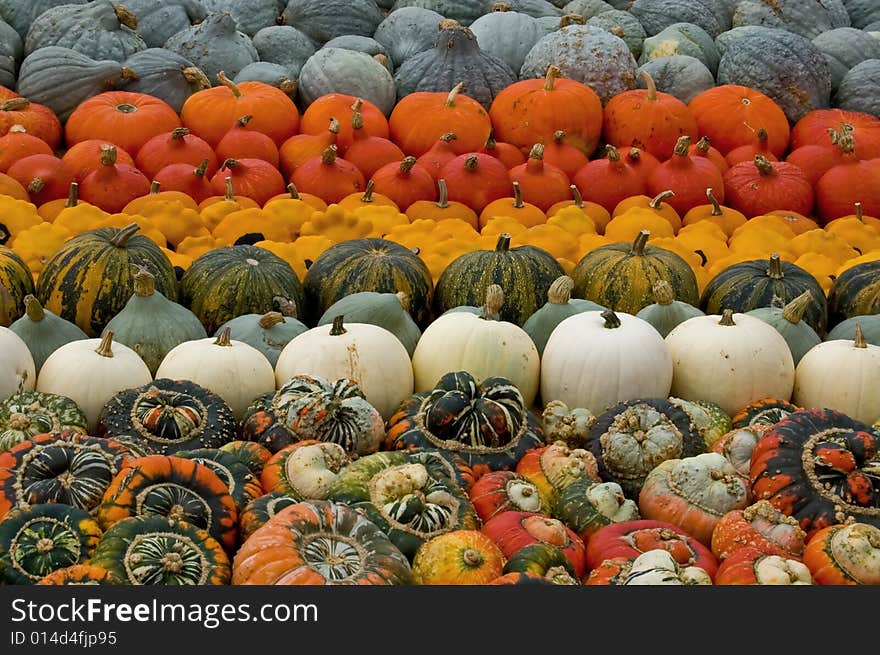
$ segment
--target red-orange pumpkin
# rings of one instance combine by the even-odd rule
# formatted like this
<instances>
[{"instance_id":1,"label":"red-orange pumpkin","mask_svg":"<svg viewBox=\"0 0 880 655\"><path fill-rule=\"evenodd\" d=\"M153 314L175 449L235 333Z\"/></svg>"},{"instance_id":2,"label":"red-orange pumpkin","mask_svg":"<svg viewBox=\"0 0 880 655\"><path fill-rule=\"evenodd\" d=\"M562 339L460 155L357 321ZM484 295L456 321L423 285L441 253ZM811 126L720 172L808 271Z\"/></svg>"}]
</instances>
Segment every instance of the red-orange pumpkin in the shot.
<instances>
[{"instance_id":1,"label":"red-orange pumpkin","mask_svg":"<svg viewBox=\"0 0 880 655\"><path fill-rule=\"evenodd\" d=\"M338 155L341 150L339 143L340 124L337 119L331 118L323 131L315 133L304 133L291 136L282 143L279 149L279 162L282 173L288 180L296 169L307 161L315 157L320 157L327 148L332 145L336 146Z\"/></svg>"},{"instance_id":2,"label":"red-orange pumpkin","mask_svg":"<svg viewBox=\"0 0 880 655\"><path fill-rule=\"evenodd\" d=\"M373 175L371 180L374 184L375 191L391 199L398 207L405 208L420 200L432 200L436 195L434 178L429 171L418 163L415 157L408 156L399 161L388 163L378 169Z\"/></svg>"},{"instance_id":3,"label":"red-orange pumpkin","mask_svg":"<svg viewBox=\"0 0 880 655\"><path fill-rule=\"evenodd\" d=\"M790 132L790 147L792 151L809 144L823 145L827 143L829 130L841 130L851 133L855 139L857 156L861 159L869 159L880 157L880 118L861 112L857 112L836 108L812 110L795 123Z\"/></svg>"},{"instance_id":4,"label":"red-orange pumpkin","mask_svg":"<svg viewBox=\"0 0 880 655\"><path fill-rule=\"evenodd\" d=\"M526 161L526 157L522 150L511 143L499 142L494 138L494 133L492 131L486 140L484 144L477 152L490 155L497 158L509 169Z\"/></svg>"},{"instance_id":5,"label":"red-orange pumpkin","mask_svg":"<svg viewBox=\"0 0 880 655\"><path fill-rule=\"evenodd\" d=\"M604 157L590 161L579 170L572 179L573 184L577 187L583 200L599 204L610 213L624 199L631 196L644 194L646 190L645 180L637 170L627 164L616 147L608 145Z\"/></svg>"},{"instance_id":6,"label":"red-orange pumpkin","mask_svg":"<svg viewBox=\"0 0 880 655\"><path fill-rule=\"evenodd\" d=\"M42 139L55 151L61 144L63 129L62 124L54 112L47 106L31 102L26 98L15 95L14 97L4 98L0 97L0 135L6 135L14 125L21 125L30 134Z\"/></svg>"},{"instance_id":7,"label":"red-orange pumpkin","mask_svg":"<svg viewBox=\"0 0 880 655\"><path fill-rule=\"evenodd\" d=\"M62 156L62 159L72 171L76 182L81 182L90 173L101 167L101 159L105 147L112 146L116 148L116 162L139 168L130 153L126 151L115 143L104 139L90 139L80 142L68 148ZM210 155L213 157L213 150Z\"/></svg>"},{"instance_id":8,"label":"red-orange pumpkin","mask_svg":"<svg viewBox=\"0 0 880 655\"><path fill-rule=\"evenodd\" d=\"M446 164L441 171L441 177L446 180L449 200L461 202L472 208L475 212L480 213L487 204L508 194L512 183L508 170L500 160L488 155L474 152L458 156Z\"/></svg>"},{"instance_id":9,"label":"red-orange pumpkin","mask_svg":"<svg viewBox=\"0 0 880 655\"><path fill-rule=\"evenodd\" d=\"M6 172L11 165L17 160L33 154L54 155L53 151L45 141L37 137L27 133L23 127L17 125L12 127L6 135L0 137L0 172Z\"/></svg>"},{"instance_id":10,"label":"red-orange pumpkin","mask_svg":"<svg viewBox=\"0 0 880 655\"><path fill-rule=\"evenodd\" d=\"M320 156L311 158L295 169L292 174L290 180L300 191L316 195L328 203L337 203L349 194L364 190L366 182L362 173L352 164L337 155L337 149L336 145L329 145Z\"/></svg>"},{"instance_id":11,"label":"red-orange pumpkin","mask_svg":"<svg viewBox=\"0 0 880 655\"><path fill-rule=\"evenodd\" d=\"M724 202L724 186L721 172L710 159L700 156L691 156L690 151L691 139L687 136L681 136L676 144L672 156L657 167L648 178L646 184L648 195L653 197L669 189L675 194L667 201L682 216L694 207L705 204L706 188L713 188L719 202Z\"/></svg>"},{"instance_id":12,"label":"red-orange pumpkin","mask_svg":"<svg viewBox=\"0 0 880 655\"><path fill-rule=\"evenodd\" d=\"M214 195L214 191L207 173L209 162L206 157L197 167L186 163L175 163L162 167L153 177L153 181L158 182L164 191L177 191L185 193L191 197L198 203Z\"/></svg>"},{"instance_id":13,"label":"red-orange pumpkin","mask_svg":"<svg viewBox=\"0 0 880 655\"><path fill-rule=\"evenodd\" d=\"M389 123L383 112L373 103L365 99L342 93L329 93L316 98L306 109L301 117L300 130L302 134L318 135L323 133L333 118L339 122L339 131L336 143L341 155L354 140L354 131L352 120L354 113L361 113L363 120L363 129L368 135L389 138Z\"/></svg>"},{"instance_id":14,"label":"red-orange pumpkin","mask_svg":"<svg viewBox=\"0 0 880 655\"><path fill-rule=\"evenodd\" d=\"M6 173L21 184L27 191L31 202L38 206L53 200L67 197L70 183L74 181L72 169L61 159L53 155L35 154L20 159L10 166Z\"/></svg>"},{"instance_id":15,"label":"red-orange pumpkin","mask_svg":"<svg viewBox=\"0 0 880 655\"><path fill-rule=\"evenodd\" d=\"M150 181L135 166L117 162L117 148L113 146L104 146L100 161L100 166L86 176L79 185L79 196L82 201L90 203L110 213L119 213L131 200L150 193Z\"/></svg>"},{"instance_id":16,"label":"red-orange pumpkin","mask_svg":"<svg viewBox=\"0 0 880 655\"><path fill-rule=\"evenodd\" d=\"M538 207L545 212L552 206L558 202L567 201L570 197L570 181L568 176L563 170L544 160L544 144L538 143L532 147L527 162L509 169L510 179L518 183L525 200Z\"/></svg>"},{"instance_id":17,"label":"red-orange pumpkin","mask_svg":"<svg viewBox=\"0 0 880 655\"><path fill-rule=\"evenodd\" d=\"M756 155L752 162L743 162L730 168L723 176L724 195L729 206L741 212L749 218L765 214L771 211L783 209L809 215L812 211L815 196L812 187L803 171L797 165L787 162L771 162L761 155Z\"/></svg>"},{"instance_id":18,"label":"red-orange pumpkin","mask_svg":"<svg viewBox=\"0 0 880 655\"><path fill-rule=\"evenodd\" d=\"M545 163L559 168L570 178L583 166L589 161L588 157L579 149L565 142L565 138L566 134L564 130L557 130L553 135L552 140L543 144L544 148L544 154L543 158Z\"/></svg>"},{"instance_id":19,"label":"red-orange pumpkin","mask_svg":"<svg viewBox=\"0 0 880 655\"><path fill-rule=\"evenodd\" d=\"M135 157L135 162L138 168L151 180L163 167L176 163L185 163L194 168L199 166L203 160L207 159L206 174L210 178L220 166L217 156L211 147L205 140L190 132L188 128L180 127L165 133L157 134L141 146ZM121 161L121 152L117 146L117 161ZM63 157L69 156L72 147Z\"/></svg>"},{"instance_id":20,"label":"red-orange pumpkin","mask_svg":"<svg viewBox=\"0 0 880 655\"><path fill-rule=\"evenodd\" d=\"M820 177L815 186L816 213L823 224L852 213L852 208L856 202L860 203L863 213L872 216L880 216L880 158L870 160L850 162L836 165L832 167Z\"/></svg>"},{"instance_id":21,"label":"red-orange pumpkin","mask_svg":"<svg viewBox=\"0 0 880 655\"><path fill-rule=\"evenodd\" d=\"M354 112L352 118L353 138L344 153L344 158L358 168L366 179L370 179L377 170L387 164L400 161L406 156L400 147L388 138L372 135L364 129L363 115L358 112Z\"/></svg>"},{"instance_id":22,"label":"red-orange pumpkin","mask_svg":"<svg viewBox=\"0 0 880 655\"><path fill-rule=\"evenodd\" d=\"M231 177L236 194L251 198L261 206L274 196L284 193L286 185L284 180L277 168L264 160L252 158L226 159L211 179L211 184L215 195L224 195L226 187L226 178Z\"/></svg>"},{"instance_id":23,"label":"red-orange pumpkin","mask_svg":"<svg viewBox=\"0 0 880 655\"><path fill-rule=\"evenodd\" d=\"M253 115L245 115L238 119L233 126L221 139L215 146L215 152L220 162L231 159L261 159L269 163L277 169L279 165L279 148L270 137L263 133L249 128L249 123L253 120Z\"/></svg>"}]
</instances>

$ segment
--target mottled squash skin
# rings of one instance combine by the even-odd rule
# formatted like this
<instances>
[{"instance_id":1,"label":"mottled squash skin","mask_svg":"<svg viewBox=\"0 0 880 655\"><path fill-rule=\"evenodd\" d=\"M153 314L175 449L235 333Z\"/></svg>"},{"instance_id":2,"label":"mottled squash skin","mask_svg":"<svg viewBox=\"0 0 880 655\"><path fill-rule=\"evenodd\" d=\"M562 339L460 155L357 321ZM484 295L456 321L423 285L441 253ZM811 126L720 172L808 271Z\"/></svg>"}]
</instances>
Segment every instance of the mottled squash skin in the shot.
<instances>
[{"instance_id":1,"label":"mottled squash skin","mask_svg":"<svg viewBox=\"0 0 880 655\"><path fill-rule=\"evenodd\" d=\"M835 326L845 320L860 315L870 315L880 313L880 262L866 262L849 268L834 280L828 294L828 326Z\"/></svg>"},{"instance_id":2,"label":"mottled squash skin","mask_svg":"<svg viewBox=\"0 0 880 655\"><path fill-rule=\"evenodd\" d=\"M0 245L0 283L12 297L15 306L9 320L15 320L25 313L24 298L29 294L35 294L34 280L28 266L18 254L10 248Z\"/></svg>"}]
</instances>

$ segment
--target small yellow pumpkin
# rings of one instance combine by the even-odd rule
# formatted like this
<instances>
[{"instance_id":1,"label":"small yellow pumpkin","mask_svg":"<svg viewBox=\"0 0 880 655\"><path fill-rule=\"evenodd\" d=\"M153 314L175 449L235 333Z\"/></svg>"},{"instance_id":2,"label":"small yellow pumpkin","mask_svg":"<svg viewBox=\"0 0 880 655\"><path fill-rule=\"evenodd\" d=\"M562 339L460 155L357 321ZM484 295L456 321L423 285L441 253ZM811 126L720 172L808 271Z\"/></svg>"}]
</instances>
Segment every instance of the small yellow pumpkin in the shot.
<instances>
[{"instance_id":1,"label":"small yellow pumpkin","mask_svg":"<svg viewBox=\"0 0 880 655\"><path fill-rule=\"evenodd\" d=\"M396 203L389 197L383 194L374 192L374 188L375 184L373 180L369 180L363 192L355 192L348 195L341 199L338 203L342 208L348 211L354 211L363 207L378 207L382 206L391 207L398 211L400 210Z\"/></svg>"},{"instance_id":2,"label":"small yellow pumpkin","mask_svg":"<svg viewBox=\"0 0 880 655\"><path fill-rule=\"evenodd\" d=\"M11 247L25 262L36 279L47 261L51 258L64 242L73 236L65 227L48 222L42 222L19 233Z\"/></svg>"},{"instance_id":3,"label":"small yellow pumpkin","mask_svg":"<svg viewBox=\"0 0 880 655\"><path fill-rule=\"evenodd\" d=\"M616 205L611 214L612 219L626 213L635 208L647 210L665 220L672 228L675 233L681 228L682 224L681 218L678 212L668 203L664 201L675 196L674 192L670 190L666 190L653 197L642 195L631 196L622 200Z\"/></svg>"},{"instance_id":4,"label":"small yellow pumpkin","mask_svg":"<svg viewBox=\"0 0 880 655\"><path fill-rule=\"evenodd\" d=\"M316 212L311 219L302 225L300 232L300 236L320 235L325 236L335 242L341 242L346 240L364 238L372 231L372 224L370 220L356 215L345 210L337 204L330 204L325 212Z\"/></svg>"},{"instance_id":5,"label":"small yellow pumpkin","mask_svg":"<svg viewBox=\"0 0 880 655\"><path fill-rule=\"evenodd\" d=\"M720 204L715 195L712 188L707 188L706 192L708 204L695 206L682 217L682 226L687 226L706 221L714 223L720 227L729 238L735 230L747 222L746 215L732 208Z\"/></svg>"},{"instance_id":6,"label":"small yellow pumpkin","mask_svg":"<svg viewBox=\"0 0 880 655\"><path fill-rule=\"evenodd\" d=\"M253 207L232 212L226 215L214 228L211 232L212 236L224 245L232 245L239 239L245 235L252 234L263 234L263 240L288 241L294 238L289 225L275 214L270 215L260 208Z\"/></svg>"},{"instance_id":7,"label":"small yellow pumpkin","mask_svg":"<svg viewBox=\"0 0 880 655\"><path fill-rule=\"evenodd\" d=\"M554 216L563 210L570 208L574 208L578 210L591 220L597 232L601 233L604 232L605 227L611 219L611 213L600 204L590 201L584 201L577 187L573 184L569 186L572 193L572 200L562 201L554 204L547 210L546 215L549 218Z\"/></svg>"}]
</instances>

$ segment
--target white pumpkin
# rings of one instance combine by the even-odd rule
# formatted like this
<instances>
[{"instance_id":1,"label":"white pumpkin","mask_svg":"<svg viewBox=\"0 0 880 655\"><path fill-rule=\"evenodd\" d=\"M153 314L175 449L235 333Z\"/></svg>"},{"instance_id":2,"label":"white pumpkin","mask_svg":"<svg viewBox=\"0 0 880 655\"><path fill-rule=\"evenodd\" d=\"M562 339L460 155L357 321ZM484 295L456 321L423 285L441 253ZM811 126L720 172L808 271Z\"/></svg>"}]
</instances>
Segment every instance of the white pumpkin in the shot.
<instances>
[{"instance_id":1,"label":"white pumpkin","mask_svg":"<svg viewBox=\"0 0 880 655\"><path fill-rule=\"evenodd\" d=\"M185 341L172 348L164 357L156 371L156 378L182 379L194 382L218 394L229 406L237 420L241 420L248 405L258 396L275 390L275 379L272 365L263 353L247 343L230 338L231 329L227 327L216 337Z\"/></svg>"},{"instance_id":2,"label":"white pumpkin","mask_svg":"<svg viewBox=\"0 0 880 655\"><path fill-rule=\"evenodd\" d=\"M671 395L686 400L704 400L718 405L729 415L733 415L750 403L766 397L789 400L793 389L795 368L790 348L782 335L773 327L759 318L725 309L723 316L715 315L693 317L676 326L665 338L673 359L673 375Z\"/></svg>"},{"instance_id":3,"label":"white pumpkin","mask_svg":"<svg viewBox=\"0 0 880 655\"><path fill-rule=\"evenodd\" d=\"M113 341L113 331L107 331L103 337L78 340L63 345L50 354L39 371L36 383L36 391L65 396L73 400L87 416L90 434L95 430L103 406L119 391L144 385L153 380L149 368L135 350L121 343Z\"/></svg>"},{"instance_id":4,"label":"white pumpkin","mask_svg":"<svg viewBox=\"0 0 880 655\"><path fill-rule=\"evenodd\" d=\"M871 425L880 417L880 347L866 342L858 324L854 340L837 339L817 344L806 353L796 367L793 402L799 406L807 408L826 408L838 410L854 419Z\"/></svg>"},{"instance_id":5,"label":"white pumpkin","mask_svg":"<svg viewBox=\"0 0 880 655\"><path fill-rule=\"evenodd\" d=\"M318 376L330 380L350 378L357 382L367 401L377 409L385 420L389 419L401 402L413 394L413 370L407 350L392 332L379 326L365 323L343 323L342 317L336 317L333 323L315 327L293 338L280 353L274 369L275 384L279 388L295 375L302 374Z\"/></svg>"},{"instance_id":6,"label":"white pumpkin","mask_svg":"<svg viewBox=\"0 0 880 655\"><path fill-rule=\"evenodd\" d=\"M648 322L631 314L603 310L582 312L569 317L560 322L550 335L544 351L541 366L541 396L545 403L559 399L570 407L586 408L596 416L619 402L642 398L663 398L668 397L673 374L672 360L667 346L659 332Z\"/></svg>"},{"instance_id":7,"label":"white pumpkin","mask_svg":"<svg viewBox=\"0 0 880 655\"><path fill-rule=\"evenodd\" d=\"M9 328L0 326L0 402L21 390L30 391L34 389L37 377L34 359L25 341Z\"/></svg>"},{"instance_id":8,"label":"white pumpkin","mask_svg":"<svg viewBox=\"0 0 880 655\"><path fill-rule=\"evenodd\" d=\"M478 381L495 376L506 378L519 389L527 407L531 407L538 393L540 374L540 356L534 342L526 331L514 323L495 319L492 309L503 305L503 293L499 285L491 285L487 291L487 303L482 312L450 311L435 319L424 331L415 349L412 360L416 393L433 389L442 376L452 371L467 371Z\"/></svg>"}]
</instances>

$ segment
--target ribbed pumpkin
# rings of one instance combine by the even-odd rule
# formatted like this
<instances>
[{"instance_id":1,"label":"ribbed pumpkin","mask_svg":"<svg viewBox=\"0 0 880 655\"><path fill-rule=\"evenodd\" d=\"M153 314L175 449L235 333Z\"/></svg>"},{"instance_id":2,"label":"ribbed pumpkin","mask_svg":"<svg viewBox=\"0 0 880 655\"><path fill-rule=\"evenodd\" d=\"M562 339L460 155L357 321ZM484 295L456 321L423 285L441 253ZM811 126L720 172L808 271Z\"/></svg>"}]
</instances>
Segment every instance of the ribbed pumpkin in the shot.
<instances>
[{"instance_id":1,"label":"ribbed pumpkin","mask_svg":"<svg viewBox=\"0 0 880 655\"><path fill-rule=\"evenodd\" d=\"M821 339L812 327L802 319L805 311L812 301L812 294L808 289L785 305L778 303L769 307L762 307L751 310L745 313L759 318L776 328L785 339L790 348L795 366L809 350L820 343Z\"/></svg>"},{"instance_id":2,"label":"ribbed pumpkin","mask_svg":"<svg viewBox=\"0 0 880 655\"><path fill-rule=\"evenodd\" d=\"M880 314L880 262L874 261L862 263L847 269L834 280L828 294L828 322L829 328L835 326L845 320L859 315Z\"/></svg>"},{"instance_id":3,"label":"ribbed pumpkin","mask_svg":"<svg viewBox=\"0 0 880 655\"><path fill-rule=\"evenodd\" d=\"M461 255L448 265L438 279L434 297L434 307L438 315L450 309L460 306L482 306L489 285L498 284L504 292L505 301L500 313L500 318L520 326L539 308L546 303L549 286L565 272L557 261L547 252L534 246L521 246L510 248L511 234L501 233L494 250L478 250Z\"/></svg>"},{"instance_id":4,"label":"ribbed pumpkin","mask_svg":"<svg viewBox=\"0 0 880 655\"><path fill-rule=\"evenodd\" d=\"M135 264L147 266L155 277L155 288L170 300L177 301L177 279L173 268L167 257L153 241L137 233L139 226L134 223L124 228L96 228L67 240L45 265L37 281L36 295L43 307L79 326L90 338L99 335L110 319L124 307L135 290L130 268Z\"/></svg>"},{"instance_id":5,"label":"ribbed pumpkin","mask_svg":"<svg viewBox=\"0 0 880 655\"><path fill-rule=\"evenodd\" d=\"M808 215L812 212L814 201L813 188L805 174L797 165L787 162L772 162L762 155L755 155L753 161L740 163L731 167L723 174L724 196L729 205L749 217L759 216L774 210L784 209Z\"/></svg>"},{"instance_id":6,"label":"ribbed pumpkin","mask_svg":"<svg viewBox=\"0 0 880 655\"><path fill-rule=\"evenodd\" d=\"M40 434L57 433L64 431L77 432L86 435L88 419L74 401L64 396L33 391L20 391L0 402L0 452L5 452L21 442L26 441Z\"/></svg>"},{"instance_id":7,"label":"ribbed pumpkin","mask_svg":"<svg viewBox=\"0 0 880 655\"><path fill-rule=\"evenodd\" d=\"M14 251L6 246L0 245L0 283L8 293L10 297L8 301L10 305L10 322L23 314L25 310L24 299L27 295L35 293L34 278L25 261Z\"/></svg>"},{"instance_id":8,"label":"ribbed pumpkin","mask_svg":"<svg viewBox=\"0 0 880 655\"><path fill-rule=\"evenodd\" d=\"M705 157L690 155L691 137L682 135L677 141L671 156L654 170L646 180L646 188L649 195L653 196L670 189L675 194L667 201L681 216L694 207L704 203L706 187L715 189L719 201L724 202L724 187L722 174L711 160Z\"/></svg>"},{"instance_id":9,"label":"ribbed pumpkin","mask_svg":"<svg viewBox=\"0 0 880 655\"><path fill-rule=\"evenodd\" d=\"M273 307L273 299L277 296L292 299L299 308L305 306L305 295L302 284L288 263L268 250L253 245L241 244L212 250L198 257L186 271L180 281L181 302L190 309L202 322L208 334L213 334L221 324L240 315L250 313L263 313Z\"/></svg>"},{"instance_id":10,"label":"ribbed pumpkin","mask_svg":"<svg viewBox=\"0 0 880 655\"><path fill-rule=\"evenodd\" d=\"M271 310L263 314L244 314L231 319L218 328L214 336L218 336L226 327L230 328L230 338L247 343L264 354L270 363L274 366L283 347L294 337L306 331L308 327L297 318L294 312L288 310L284 312Z\"/></svg>"},{"instance_id":11,"label":"ribbed pumpkin","mask_svg":"<svg viewBox=\"0 0 880 655\"><path fill-rule=\"evenodd\" d=\"M569 276L565 275L554 280L548 290L547 302L526 319L522 326L532 339L538 350L539 354L542 354L550 335L559 323L570 316L585 311L601 311L607 308L591 301L570 297L575 283Z\"/></svg>"},{"instance_id":12,"label":"ribbed pumpkin","mask_svg":"<svg viewBox=\"0 0 880 655\"><path fill-rule=\"evenodd\" d=\"M678 300L697 306L700 297L696 278L689 264L674 252L648 245L649 231L642 230L632 244L622 242L600 247L588 253L577 263L571 275L575 283L573 294L577 297L587 299L614 310L635 315L643 308L653 303L653 284L660 279L665 279L670 285Z\"/></svg>"},{"instance_id":13,"label":"ribbed pumpkin","mask_svg":"<svg viewBox=\"0 0 880 655\"><path fill-rule=\"evenodd\" d=\"M509 170L511 180L518 183L525 199L545 212L557 202L568 200L570 183L568 176L563 170L554 165L544 161L544 144L536 143L531 149L527 162L514 167Z\"/></svg>"}]
</instances>

